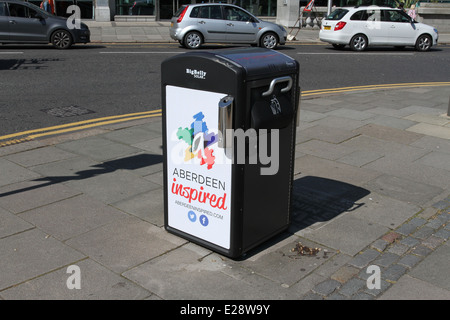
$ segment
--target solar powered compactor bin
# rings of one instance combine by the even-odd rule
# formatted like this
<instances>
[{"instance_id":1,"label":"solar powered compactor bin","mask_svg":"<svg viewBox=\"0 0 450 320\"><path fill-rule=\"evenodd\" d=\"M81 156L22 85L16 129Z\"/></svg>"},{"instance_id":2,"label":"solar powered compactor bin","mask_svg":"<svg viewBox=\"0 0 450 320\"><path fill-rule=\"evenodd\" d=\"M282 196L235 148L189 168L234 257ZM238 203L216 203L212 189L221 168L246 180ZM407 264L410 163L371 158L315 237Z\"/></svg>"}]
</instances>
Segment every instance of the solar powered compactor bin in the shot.
<instances>
[{"instance_id":1,"label":"solar powered compactor bin","mask_svg":"<svg viewBox=\"0 0 450 320\"><path fill-rule=\"evenodd\" d=\"M237 258L287 228L290 223L296 128L300 90L298 85L299 65L297 61L277 51L259 48L241 48L204 52L198 51L181 54L165 60L161 65L163 118L164 180L165 230L231 258Z\"/></svg>"}]
</instances>

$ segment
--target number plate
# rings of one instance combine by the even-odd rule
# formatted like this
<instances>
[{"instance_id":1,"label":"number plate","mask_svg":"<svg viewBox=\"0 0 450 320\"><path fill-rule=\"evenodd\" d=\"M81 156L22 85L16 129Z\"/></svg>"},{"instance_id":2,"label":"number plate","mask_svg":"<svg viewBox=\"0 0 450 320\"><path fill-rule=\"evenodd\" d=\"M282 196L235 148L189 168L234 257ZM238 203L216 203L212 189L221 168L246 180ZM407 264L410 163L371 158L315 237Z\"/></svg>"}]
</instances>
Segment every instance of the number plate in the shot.
<instances>
[{"instance_id":1,"label":"number plate","mask_svg":"<svg viewBox=\"0 0 450 320\"><path fill-rule=\"evenodd\" d=\"M331 26L324 26L324 30L331 30Z\"/></svg>"}]
</instances>

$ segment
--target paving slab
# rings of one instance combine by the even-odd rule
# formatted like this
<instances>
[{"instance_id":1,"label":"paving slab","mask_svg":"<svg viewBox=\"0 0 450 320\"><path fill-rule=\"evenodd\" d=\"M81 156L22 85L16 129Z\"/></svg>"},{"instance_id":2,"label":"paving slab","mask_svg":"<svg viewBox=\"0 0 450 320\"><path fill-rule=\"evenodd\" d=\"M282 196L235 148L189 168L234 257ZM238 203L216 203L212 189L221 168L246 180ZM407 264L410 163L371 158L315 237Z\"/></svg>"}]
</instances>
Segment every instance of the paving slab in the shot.
<instances>
[{"instance_id":1,"label":"paving slab","mask_svg":"<svg viewBox=\"0 0 450 320\"><path fill-rule=\"evenodd\" d=\"M0 278L0 291L17 284L31 279L61 267L75 263L86 257L78 251L58 241L49 235L35 228L1 239L0 240L0 268L2 276Z\"/></svg>"},{"instance_id":2,"label":"paving slab","mask_svg":"<svg viewBox=\"0 0 450 320\"><path fill-rule=\"evenodd\" d=\"M163 254L185 243L187 241L169 234L162 229L137 218L127 217L112 222L68 240L66 243L72 247L84 253L94 260L114 271L120 273Z\"/></svg>"}]
</instances>

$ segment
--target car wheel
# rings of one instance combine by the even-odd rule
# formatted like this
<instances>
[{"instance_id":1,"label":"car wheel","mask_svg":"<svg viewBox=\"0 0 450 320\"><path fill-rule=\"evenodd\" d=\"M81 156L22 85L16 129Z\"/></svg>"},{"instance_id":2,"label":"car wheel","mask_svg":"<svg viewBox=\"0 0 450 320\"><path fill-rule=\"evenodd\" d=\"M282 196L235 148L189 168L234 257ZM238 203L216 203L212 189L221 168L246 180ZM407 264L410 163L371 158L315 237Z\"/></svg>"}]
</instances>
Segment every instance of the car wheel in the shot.
<instances>
[{"instance_id":1,"label":"car wheel","mask_svg":"<svg viewBox=\"0 0 450 320\"><path fill-rule=\"evenodd\" d=\"M365 35L359 34L353 37L350 42L350 48L354 51L363 51L367 48L368 42L367 38Z\"/></svg>"},{"instance_id":2,"label":"car wheel","mask_svg":"<svg viewBox=\"0 0 450 320\"><path fill-rule=\"evenodd\" d=\"M71 36L69 32L65 30L57 30L52 34L51 38L51 42L54 47L58 49L65 49L69 48L72 44L73 41Z\"/></svg>"},{"instance_id":3,"label":"car wheel","mask_svg":"<svg viewBox=\"0 0 450 320\"><path fill-rule=\"evenodd\" d=\"M193 31L187 33L184 39L184 44L186 48L192 49L196 49L200 47L202 43L202 37L200 33L195 31Z\"/></svg>"},{"instance_id":4,"label":"car wheel","mask_svg":"<svg viewBox=\"0 0 450 320\"><path fill-rule=\"evenodd\" d=\"M431 37L427 35L422 35L417 39L415 47L417 51L425 52L426 51L430 50L432 43Z\"/></svg>"},{"instance_id":5,"label":"car wheel","mask_svg":"<svg viewBox=\"0 0 450 320\"><path fill-rule=\"evenodd\" d=\"M271 32L268 32L262 36L260 42L260 46L269 49L274 49L277 47L278 43L278 38L276 34Z\"/></svg>"}]
</instances>

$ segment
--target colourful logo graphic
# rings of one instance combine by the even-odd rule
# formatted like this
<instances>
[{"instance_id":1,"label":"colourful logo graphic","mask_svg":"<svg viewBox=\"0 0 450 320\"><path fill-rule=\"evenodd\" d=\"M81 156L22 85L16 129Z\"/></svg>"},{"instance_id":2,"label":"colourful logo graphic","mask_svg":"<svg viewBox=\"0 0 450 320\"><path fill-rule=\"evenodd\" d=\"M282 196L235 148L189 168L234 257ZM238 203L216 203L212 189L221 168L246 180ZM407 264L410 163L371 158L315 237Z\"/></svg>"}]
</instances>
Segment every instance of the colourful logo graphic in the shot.
<instances>
[{"instance_id":1,"label":"colourful logo graphic","mask_svg":"<svg viewBox=\"0 0 450 320\"><path fill-rule=\"evenodd\" d=\"M188 148L185 151L185 156L184 161L186 162L196 157L201 160L200 163L202 165L206 164L208 170L212 168L215 162L215 157L213 154L214 149L211 149L211 145L217 142L218 136L213 132L209 133L207 125L205 121L203 121L204 117L203 113L199 112L193 116L194 120L191 124L189 128L185 128L179 127L177 133L178 139L184 141L188 144Z\"/></svg>"}]
</instances>

